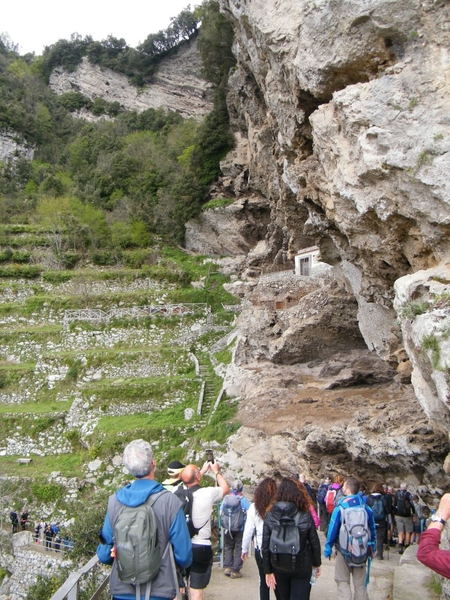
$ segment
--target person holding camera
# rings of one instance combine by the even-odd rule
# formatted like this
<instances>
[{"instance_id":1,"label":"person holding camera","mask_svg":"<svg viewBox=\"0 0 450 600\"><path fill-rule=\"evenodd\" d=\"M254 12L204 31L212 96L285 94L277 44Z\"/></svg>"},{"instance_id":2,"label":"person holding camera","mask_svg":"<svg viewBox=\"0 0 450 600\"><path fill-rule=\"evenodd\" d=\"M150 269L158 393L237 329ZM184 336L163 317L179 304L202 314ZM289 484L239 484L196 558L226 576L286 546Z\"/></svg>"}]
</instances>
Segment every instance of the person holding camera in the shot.
<instances>
[{"instance_id":1,"label":"person holding camera","mask_svg":"<svg viewBox=\"0 0 450 600\"><path fill-rule=\"evenodd\" d=\"M219 464L208 454L208 459L200 469L194 464L187 465L181 474L181 478L186 488L195 488L193 492L192 517L193 525L198 529L198 533L192 537L192 545L193 561L189 571L190 600L203 600L203 591L209 583L212 570L213 556L211 542L211 515L214 504L221 501L230 491L229 485L220 472ZM200 487L200 482L202 478L209 470L216 481L216 487Z\"/></svg>"},{"instance_id":2,"label":"person holding camera","mask_svg":"<svg viewBox=\"0 0 450 600\"><path fill-rule=\"evenodd\" d=\"M450 493L445 493L441 499L437 511L431 517L431 521L426 531L422 533L417 553L417 559L423 564L445 578L450 579L450 550L440 549L441 535L446 523L450 518Z\"/></svg>"}]
</instances>

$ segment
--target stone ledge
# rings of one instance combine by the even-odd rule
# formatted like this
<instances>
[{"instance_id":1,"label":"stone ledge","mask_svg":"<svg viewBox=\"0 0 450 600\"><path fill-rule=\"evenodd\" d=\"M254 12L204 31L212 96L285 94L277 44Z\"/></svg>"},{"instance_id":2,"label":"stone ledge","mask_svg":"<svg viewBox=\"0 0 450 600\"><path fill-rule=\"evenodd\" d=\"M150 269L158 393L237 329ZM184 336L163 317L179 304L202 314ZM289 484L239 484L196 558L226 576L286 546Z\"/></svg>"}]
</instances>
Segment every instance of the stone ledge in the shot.
<instances>
[{"instance_id":1,"label":"stone ledge","mask_svg":"<svg viewBox=\"0 0 450 600\"><path fill-rule=\"evenodd\" d=\"M432 571L417 560L416 556L418 546L414 545L407 548L401 558L398 567L396 567L394 573L393 596L393 600L431 600L435 597L427 586L427 584L432 575Z\"/></svg>"}]
</instances>

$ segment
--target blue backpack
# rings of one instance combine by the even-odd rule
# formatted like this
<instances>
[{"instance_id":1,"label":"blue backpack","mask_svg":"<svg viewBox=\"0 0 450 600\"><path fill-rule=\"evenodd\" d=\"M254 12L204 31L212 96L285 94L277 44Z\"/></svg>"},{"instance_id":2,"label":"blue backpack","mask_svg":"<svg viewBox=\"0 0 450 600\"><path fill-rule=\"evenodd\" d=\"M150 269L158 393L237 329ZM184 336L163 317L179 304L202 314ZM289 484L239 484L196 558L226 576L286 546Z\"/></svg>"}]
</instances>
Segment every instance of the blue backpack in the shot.
<instances>
[{"instance_id":1,"label":"blue backpack","mask_svg":"<svg viewBox=\"0 0 450 600\"><path fill-rule=\"evenodd\" d=\"M241 504L242 497L233 494L229 494L224 498L220 516L223 529L230 534L236 533L242 530L245 522L245 511Z\"/></svg>"},{"instance_id":2,"label":"blue backpack","mask_svg":"<svg viewBox=\"0 0 450 600\"><path fill-rule=\"evenodd\" d=\"M320 504L325 504L325 499L328 489L328 484L321 484L319 487L317 494L317 502Z\"/></svg>"}]
</instances>

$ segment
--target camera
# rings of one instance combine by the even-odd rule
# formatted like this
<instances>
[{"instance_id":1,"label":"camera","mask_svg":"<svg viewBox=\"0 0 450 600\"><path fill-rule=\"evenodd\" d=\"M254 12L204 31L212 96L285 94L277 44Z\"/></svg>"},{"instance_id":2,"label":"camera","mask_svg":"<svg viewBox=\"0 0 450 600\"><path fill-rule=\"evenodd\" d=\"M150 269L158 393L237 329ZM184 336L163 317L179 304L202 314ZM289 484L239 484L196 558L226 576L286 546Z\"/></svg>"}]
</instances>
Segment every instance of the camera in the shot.
<instances>
[{"instance_id":1,"label":"camera","mask_svg":"<svg viewBox=\"0 0 450 600\"><path fill-rule=\"evenodd\" d=\"M215 460L214 459L213 451L211 449L207 449L206 452L206 458L207 462L214 464Z\"/></svg>"}]
</instances>

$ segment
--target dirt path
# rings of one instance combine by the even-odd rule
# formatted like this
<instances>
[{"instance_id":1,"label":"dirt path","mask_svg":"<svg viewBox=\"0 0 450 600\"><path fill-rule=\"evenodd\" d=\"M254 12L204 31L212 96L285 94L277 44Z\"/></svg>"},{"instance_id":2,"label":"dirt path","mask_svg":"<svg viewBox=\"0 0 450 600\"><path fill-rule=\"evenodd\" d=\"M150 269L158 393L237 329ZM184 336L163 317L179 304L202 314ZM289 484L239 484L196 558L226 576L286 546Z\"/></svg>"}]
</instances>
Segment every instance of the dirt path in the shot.
<instances>
[{"instance_id":1,"label":"dirt path","mask_svg":"<svg viewBox=\"0 0 450 600\"><path fill-rule=\"evenodd\" d=\"M246 562L242 570L243 575L241 579L231 580L223 575L223 569L214 564L212 580L204 595L204 600L227 600L231 597L241 600L259 600L258 581L258 573L253 555ZM400 557L396 549L392 549L385 553L384 561L380 561L376 559L372 561L370 576L369 594L370 600L393 600L393 592L394 570L398 566ZM310 600L319 600L336 598L336 585L334 579L334 570L335 558L324 560L322 567L322 574L312 589ZM322 549L324 544L324 535L320 534Z\"/></svg>"}]
</instances>

